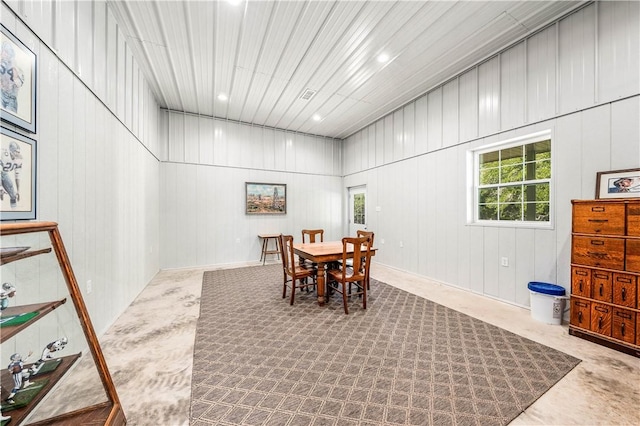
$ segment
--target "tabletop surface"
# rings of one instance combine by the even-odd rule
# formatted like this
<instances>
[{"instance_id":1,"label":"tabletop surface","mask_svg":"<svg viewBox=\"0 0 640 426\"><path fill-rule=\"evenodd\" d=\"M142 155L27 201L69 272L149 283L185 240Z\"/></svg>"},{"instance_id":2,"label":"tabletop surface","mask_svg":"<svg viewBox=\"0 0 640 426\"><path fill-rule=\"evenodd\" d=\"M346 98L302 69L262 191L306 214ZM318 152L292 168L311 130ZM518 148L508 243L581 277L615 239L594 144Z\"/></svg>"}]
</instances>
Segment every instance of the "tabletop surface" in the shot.
<instances>
[{"instance_id":1,"label":"tabletop surface","mask_svg":"<svg viewBox=\"0 0 640 426\"><path fill-rule=\"evenodd\" d=\"M294 243L294 251L314 256L342 254L343 248L342 241L327 241L329 242L309 243ZM350 244L348 244L347 249L348 252L352 252L354 247ZM375 252L376 248L371 248L372 256Z\"/></svg>"}]
</instances>

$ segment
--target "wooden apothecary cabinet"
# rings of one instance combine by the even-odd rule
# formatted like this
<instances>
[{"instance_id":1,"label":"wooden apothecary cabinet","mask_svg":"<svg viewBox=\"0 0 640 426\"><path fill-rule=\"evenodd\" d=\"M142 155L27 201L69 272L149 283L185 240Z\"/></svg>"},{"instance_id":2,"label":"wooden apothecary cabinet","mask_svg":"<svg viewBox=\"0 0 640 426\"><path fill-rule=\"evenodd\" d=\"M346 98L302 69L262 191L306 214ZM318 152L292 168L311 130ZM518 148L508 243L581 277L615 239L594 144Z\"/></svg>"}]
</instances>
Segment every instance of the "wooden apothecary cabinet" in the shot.
<instances>
[{"instance_id":1,"label":"wooden apothecary cabinet","mask_svg":"<svg viewBox=\"0 0 640 426\"><path fill-rule=\"evenodd\" d=\"M573 335L640 357L640 200L632 199L605 200L573 200L571 267L571 310L569 332Z\"/></svg>"},{"instance_id":2,"label":"wooden apothecary cabinet","mask_svg":"<svg viewBox=\"0 0 640 426\"><path fill-rule=\"evenodd\" d=\"M4 282L12 279L16 292L8 307L2 310L2 326L0 330L2 345L2 425L77 425L81 424L102 425L125 425L126 419L103 355L56 223L52 222L1 223L2 252L1 261ZM21 388L16 388L12 375L6 367L13 352L20 353L23 360L22 370L26 371ZM52 357L45 356L42 344L60 337L61 333L65 335L65 349L49 353Z\"/></svg>"}]
</instances>

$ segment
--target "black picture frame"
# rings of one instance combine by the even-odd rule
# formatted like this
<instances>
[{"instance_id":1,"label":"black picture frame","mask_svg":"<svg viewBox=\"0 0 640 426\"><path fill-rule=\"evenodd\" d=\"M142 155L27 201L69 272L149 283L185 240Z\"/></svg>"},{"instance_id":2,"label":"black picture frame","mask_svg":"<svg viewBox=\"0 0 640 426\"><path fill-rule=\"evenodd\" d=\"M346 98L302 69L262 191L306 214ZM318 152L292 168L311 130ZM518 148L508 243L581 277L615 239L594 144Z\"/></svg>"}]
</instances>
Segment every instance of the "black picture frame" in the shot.
<instances>
[{"instance_id":1,"label":"black picture frame","mask_svg":"<svg viewBox=\"0 0 640 426\"><path fill-rule=\"evenodd\" d=\"M36 91L37 71L36 67L37 59L35 54L4 26L0 24L0 46L1 50L0 73L0 89L1 93L0 112L0 119L21 128L31 133L36 133Z\"/></svg>"},{"instance_id":2,"label":"black picture frame","mask_svg":"<svg viewBox=\"0 0 640 426\"><path fill-rule=\"evenodd\" d=\"M7 128L0 127L0 153L2 162L1 167L0 200L0 220L4 221L15 220L31 220L36 219L36 181L37 159L37 145L35 140Z\"/></svg>"},{"instance_id":3,"label":"black picture frame","mask_svg":"<svg viewBox=\"0 0 640 426\"><path fill-rule=\"evenodd\" d=\"M627 169L597 172L596 181L596 199L609 199L632 198L640 198L640 168Z\"/></svg>"},{"instance_id":4,"label":"black picture frame","mask_svg":"<svg viewBox=\"0 0 640 426\"><path fill-rule=\"evenodd\" d=\"M282 215L286 214L287 205L286 184L263 183L251 182L245 182L245 210L247 215Z\"/></svg>"}]
</instances>

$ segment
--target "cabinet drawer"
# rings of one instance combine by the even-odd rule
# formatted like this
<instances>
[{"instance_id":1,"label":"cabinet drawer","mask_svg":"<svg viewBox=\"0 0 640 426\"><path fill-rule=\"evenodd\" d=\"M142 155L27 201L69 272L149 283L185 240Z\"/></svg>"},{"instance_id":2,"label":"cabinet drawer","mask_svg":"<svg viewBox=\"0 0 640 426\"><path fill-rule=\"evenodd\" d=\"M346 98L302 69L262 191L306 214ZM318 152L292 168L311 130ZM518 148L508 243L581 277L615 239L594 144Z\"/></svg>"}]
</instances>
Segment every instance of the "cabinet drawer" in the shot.
<instances>
[{"instance_id":1,"label":"cabinet drawer","mask_svg":"<svg viewBox=\"0 0 640 426\"><path fill-rule=\"evenodd\" d=\"M613 273L613 302L614 304L632 308L636 308L637 292L637 277L629 274Z\"/></svg>"},{"instance_id":2,"label":"cabinet drawer","mask_svg":"<svg viewBox=\"0 0 640 426\"><path fill-rule=\"evenodd\" d=\"M591 319L590 317L591 328L590 326L591 331L611 337L612 321L612 309L610 306L593 302L591 309Z\"/></svg>"},{"instance_id":3,"label":"cabinet drawer","mask_svg":"<svg viewBox=\"0 0 640 426\"><path fill-rule=\"evenodd\" d=\"M571 290L572 294L585 297L591 297L591 291L592 287L591 280L591 269L578 267L572 267L572 286Z\"/></svg>"},{"instance_id":4,"label":"cabinet drawer","mask_svg":"<svg viewBox=\"0 0 640 426\"><path fill-rule=\"evenodd\" d=\"M574 204L573 211L573 232L578 233L600 234L607 235L625 235L625 203L603 203L595 202L593 203L580 203Z\"/></svg>"},{"instance_id":5,"label":"cabinet drawer","mask_svg":"<svg viewBox=\"0 0 640 426\"><path fill-rule=\"evenodd\" d=\"M589 330L591 326L591 320L590 322L591 312L591 302L572 298L571 300L570 319L570 323L571 325L583 328Z\"/></svg>"},{"instance_id":6,"label":"cabinet drawer","mask_svg":"<svg viewBox=\"0 0 640 426\"><path fill-rule=\"evenodd\" d=\"M576 264L606 268L624 270L624 256L625 240L621 238L609 238L578 236L573 236L572 255L572 263ZM640 264L640 252L637 260ZM640 244L638 247L640 251Z\"/></svg>"},{"instance_id":7,"label":"cabinet drawer","mask_svg":"<svg viewBox=\"0 0 640 426\"><path fill-rule=\"evenodd\" d=\"M627 235L634 236L640 236L640 203L631 203L627 205Z\"/></svg>"},{"instance_id":8,"label":"cabinet drawer","mask_svg":"<svg viewBox=\"0 0 640 426\"><path fill-rule=\"evenodd\" d=\"M640 272L640 240L634 239L628 239L626 242L626 266L625 270L632 272Z\"/></svg>"},{"instance_id":9,"label":"cabinet drawer","mask_svg":"<svg viewBox=\"0 0 640 426\"><path fill-rule=\"evenodd\" d=\"M613 276L613 273L604 271L594 270L592 273L593 299L600 301L608 302L612 302L613 284L612 280Z\"/></svg>"},{"instance_id":10,"label":"cabinet drawer","mask_svg":"<svg viewBox=\"0 0 640 426\"><path fill-rule=\"evenodd\" d=\"M634 344L636 340L636 313L632 311L619 308L613 308L612 337L629 343Z\"/></svg>"}]
</instances>

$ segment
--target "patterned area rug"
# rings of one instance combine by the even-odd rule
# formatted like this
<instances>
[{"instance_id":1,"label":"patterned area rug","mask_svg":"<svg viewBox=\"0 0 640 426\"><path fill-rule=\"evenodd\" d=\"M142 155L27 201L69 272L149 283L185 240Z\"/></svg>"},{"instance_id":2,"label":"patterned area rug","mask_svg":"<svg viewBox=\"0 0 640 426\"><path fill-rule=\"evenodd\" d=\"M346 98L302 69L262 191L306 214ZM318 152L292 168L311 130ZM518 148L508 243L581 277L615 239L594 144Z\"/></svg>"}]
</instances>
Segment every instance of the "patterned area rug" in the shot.
<instances>
[{"instance_id":1,"label":"patterned area rug","mask_svg":"<svg viewBox=\"0 0 640 426\"><path fill-rule=\"evenodd\" d=\"M190 421L192 425L378 425L382 424L423 425L506 425L579 363L576 358L373 279L365 311L358 298L353 297L346 316L343 311L341 296L336 293L324 307L317 306L315 293L297 292L294 306L282 297L282 267L271 265L205 272L195 344Z\"/></svg>"}]
</instances>

